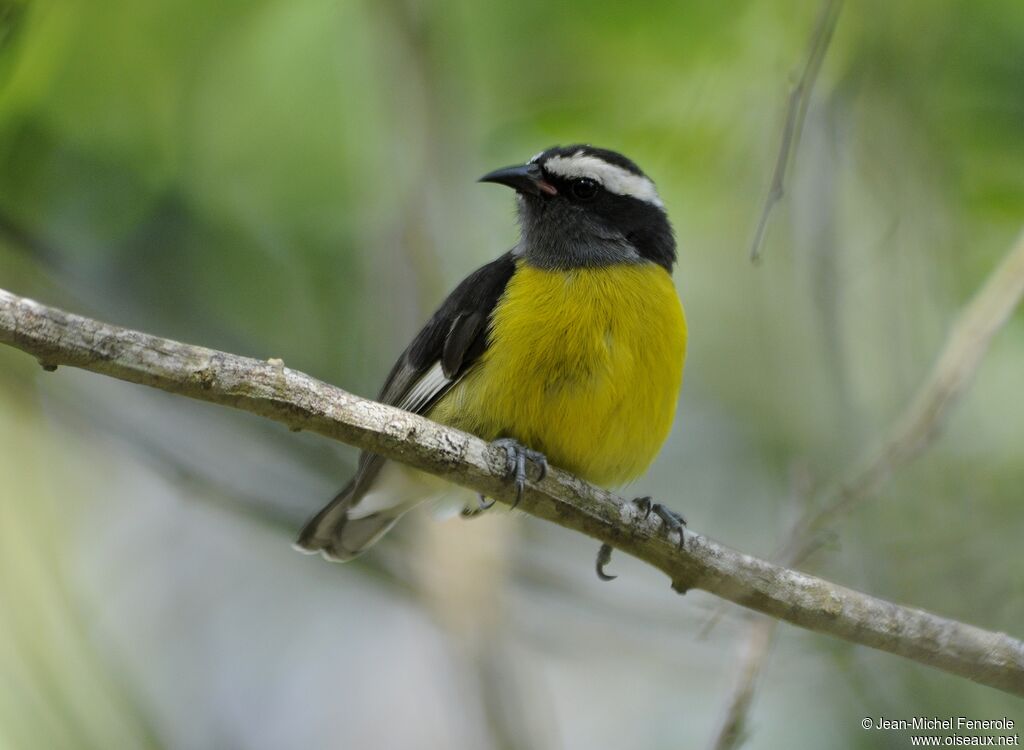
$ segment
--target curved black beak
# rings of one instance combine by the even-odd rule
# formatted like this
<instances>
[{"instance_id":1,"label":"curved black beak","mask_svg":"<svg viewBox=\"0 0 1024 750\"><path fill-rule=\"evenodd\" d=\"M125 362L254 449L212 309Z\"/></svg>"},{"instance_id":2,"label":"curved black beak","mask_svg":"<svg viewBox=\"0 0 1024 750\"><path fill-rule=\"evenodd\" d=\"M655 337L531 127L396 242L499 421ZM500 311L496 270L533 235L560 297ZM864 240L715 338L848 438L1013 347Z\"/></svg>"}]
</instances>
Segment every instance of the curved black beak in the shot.
<instances>
[{"instance_id":1,"label":"curved black beak","mask_svg":"<svg viewBox=\"0 0 1024 750\"><path fill-rule=\"evenodd\" d=\"M518 192L534 195L548 194L553 196L557 194L557 189L551 184L544 180L543 169L537 164L526 164L498 169L479 178L478 182L488 182L500 184L513 188Z\"/></svg>"}]
</instances>

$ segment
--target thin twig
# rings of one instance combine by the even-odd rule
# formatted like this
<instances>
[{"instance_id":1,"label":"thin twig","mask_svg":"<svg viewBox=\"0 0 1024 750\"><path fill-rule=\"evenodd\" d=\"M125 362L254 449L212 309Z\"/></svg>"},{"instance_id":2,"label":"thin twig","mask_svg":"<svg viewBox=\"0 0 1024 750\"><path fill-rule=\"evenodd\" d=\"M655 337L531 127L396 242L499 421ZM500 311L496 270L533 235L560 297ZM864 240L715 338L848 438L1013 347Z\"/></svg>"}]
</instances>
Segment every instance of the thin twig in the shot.
<instances>
[{"instance_id":1,"label":"thin twig","mask_svg":"<svg viewBox=\"0 0 1024 750\"><path fill-rule=\"evenodd\" d=\"M810 508L794 527L777 558L780 564L791 567L799 565L820 547L830 525L874 495L887 479L921 455L941 432L953 407L971 384L994 336L1008 320L1024 296L1024 237L1023 233L955 322L931 371L906 408L876 445L867 451L846 477L824 493L822 499ZM738 669L739 675L721 725L712 746L717 750L728 750L738 746L757 678L767 658L774 630L773 621L757 618L749 627L744 659Z\"/></svg>"},{"instance_id":2,"label":"thin twig","mask_svg":"<svg viewBox=\"0 0 1024 750\"><path fill-rule=\"evenodd\" d=\"M741 663L738 669L738 677L726 712L712 746L714 750L731 750L740 746L747 737L746 721L753 698L757 682L769 652L778 621L764 617L757 617L750 627Z\"/></svg>"},{"instance_id":3,"label":"thin twig","mask_svg":"<svg viewBox=\"0 0 1024 750\"><path fill-rule=\"evenodd\" d=\"M261 361L173 341L73 315L0 290L0 340L36 357L47 371L65 364L204 401L237 408L278 421L294 430L304 429L397 460L508 504L516 499L516 490L506 479L506 452L470 435L386 405L363 399L284 366L280 361ZM698 588L795 625L896 654L1019 695L1024 695L1024 642L913 608L904 607L738 552L689 530L683 550L676 532L667 534L655 514L646 518L635 504L554 468L542 480L531 482L518 507L526 512L625 551L668 575L676 591Z\"/></svg>"},{"instance_id":4,"label":"thin twig","mask_svg":"<svg viewBox=\"0 0 1024 750\"><path fill-rule=\"evenodd\" d=\"M842 5L842 0L823 0L808 49L807 57L800 78L789 94L785 122L769 189L755 231L749 256L754 263L759 260L770 216L774 207L784 197L786 176L799 143L814 85L833 35Z\"/></svg>"},{"instance_id":5,"label":"thin twig","mask_svg":"<svg viewBox=\"0 0 1024 750\"><path fill-rule=\"evenodd\" d=\"M833 521L876 493L878 487L896 471L916 459L941 432L950 411L970 386L994 336L1008 320L1024 296L1024 234L1018 240L957 319L927 379L883 439L861 461L839 485L830 491L804 524L795 529L791 536L799 542L795 546L791 543L780 559L786 564L800 564L822 543L821 532Z\"/></svg>"}]
</instances>

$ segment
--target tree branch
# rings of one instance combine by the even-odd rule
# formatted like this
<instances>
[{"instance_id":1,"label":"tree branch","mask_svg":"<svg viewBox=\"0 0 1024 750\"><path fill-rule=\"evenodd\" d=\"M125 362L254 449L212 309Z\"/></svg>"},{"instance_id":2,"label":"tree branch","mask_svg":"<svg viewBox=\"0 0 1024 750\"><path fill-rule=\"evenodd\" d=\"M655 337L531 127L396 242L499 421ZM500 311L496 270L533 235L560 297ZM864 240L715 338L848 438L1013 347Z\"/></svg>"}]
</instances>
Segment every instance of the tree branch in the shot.
<instances>
[{"instance_id":1,"label":"tree branch","mask_svg":"<svg viewBox=\"0 0 1024 750\"><path fill-rule=\"evenodd\" d=\"M285 366L277 360L261 361L169 340L70 314L0 290L0 341L34 355L46 369L68 365L204 401L233 407L278 421L294 430L307 430L397 460L509 504L516 491L505 478L506 453L477 438L392 407L360 398ZM554 468L542 482L531 482L520 506L526 512L611 545L642 560L668 575L676 591L698 588L795 625L896 654L1019 695L1024 695L1024 643L1013 638L882 600L741 553L687 530L685 550L679 550L678 537L667 538L655 516L645 519L632 503Z\"/></svg>"},{"instance_id":2,"label":"tree branch","mask_svg":"<svg viewBox=\"0 0 1024 750\"><path fill-rule=\"evenodd\" d=\"M784 566L799 566L820 547L830 526L857 506L875 495L882 484L894 473L921 455L940 433L952 408L971 384L994 336L1008 320L1024 296L1024 235L1023 231L1017 241L956 320L932 369L905 409L873 448L869 449L842 479L826 490L818 501L807 510L792 530L776 559ZM745 721L753 696L756 681L767 659L775 630L773 621L759 618L748 627L743 658L738 669L738 677L723 720L712 746L717 750L728 750L739 746Z\"/></svg>"},{"instance_id":3,"label":"tree branch","mask_svg":"<svg viewBox=\"0 0 1024 750\"><path fill-rule=\"evenodd\" d=\"M821 544L821 532L839 517L876 493L878 487L900 468L910 463L926 449L941 432L950 411L970 385L995 335L1008 320L1024 296L1024 232L1002 260L954 323L930 373L910 402L883 437L837 485L833 487L796 528L780 559L787 565L801 564Z\"/></svg>"}]
</instances>

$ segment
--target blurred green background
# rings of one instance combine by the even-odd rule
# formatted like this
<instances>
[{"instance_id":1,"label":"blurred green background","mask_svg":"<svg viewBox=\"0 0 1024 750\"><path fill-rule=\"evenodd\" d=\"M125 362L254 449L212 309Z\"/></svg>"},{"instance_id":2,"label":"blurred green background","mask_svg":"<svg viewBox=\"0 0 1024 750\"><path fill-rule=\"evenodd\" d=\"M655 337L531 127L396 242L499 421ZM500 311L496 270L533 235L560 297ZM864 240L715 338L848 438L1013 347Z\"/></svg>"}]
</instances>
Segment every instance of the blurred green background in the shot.
<instances>
[{"instance_id":1,"label":"blurred green background","mask_svg":"<svg viewBox=\"0 0 1024 750\"><path fill-rule=\"evenodd\" d=\"M818 12L817 2L440 2L328 0L0 0L0 287L111 322L260 358L272 357L362 395L371 395L407 340L454 282L516 241L511 196L474 178L556 143L589 142L629 153L658 183L681 241L677 283L688 312L692 343L675 432L652 471L627 492L655 495L686 515L693 528L753 554L771 555L800 511L791 486L794 473L825 484L882 431L923 379L954 317L1008 248L1024 219L1024 5L1018 0L867 0L845 6L812 100L786 197L774 214L761 265L746 256L777 152L786 99ZM710 742L733 680L747 616L734 606L706 633L718 601L697 591L679 599L658 574L619 554L614 585L599 584L591 571L596 544L524 516L498 512L470 523L415 514L356 564L335 567L289 549L296 528L348 478L356 452L260 420L65 368L46 375L30 357L0 348L0 748L699 748ZM993 629L1024 636L1024 317L1019 312L997 337L972 389L930 451L849 518L810 569L851 587ZM884 654L783 627L761 681L749 724L748 748L907 747L907 734L861 731L862 716L1024 717L1021 700Z\"/></svg>"}]
</instances>

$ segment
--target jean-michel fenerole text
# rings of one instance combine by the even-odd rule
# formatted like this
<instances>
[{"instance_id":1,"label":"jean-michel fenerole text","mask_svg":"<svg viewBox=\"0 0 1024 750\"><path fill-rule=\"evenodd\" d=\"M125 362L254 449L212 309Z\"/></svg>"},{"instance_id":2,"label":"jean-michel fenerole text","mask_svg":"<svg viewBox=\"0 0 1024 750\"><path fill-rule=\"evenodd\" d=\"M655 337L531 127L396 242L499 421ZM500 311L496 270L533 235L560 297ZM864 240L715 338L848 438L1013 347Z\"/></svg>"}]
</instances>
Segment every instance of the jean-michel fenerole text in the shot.
<instances>
[{"instance_id":1,"label":"jean-michel fenerole text","mask_svg":"<svg viewBox=\"0 0 1024 750\"><path fill-rule=\"evenodd\" d=\"M973 719L965 717L913 717L909 719L893 719L882 717L875 718L874 729L943 730L1009 730L1015 727L1014 720L1006 717L995 719Z\"/></svg>"}]
</instances>

